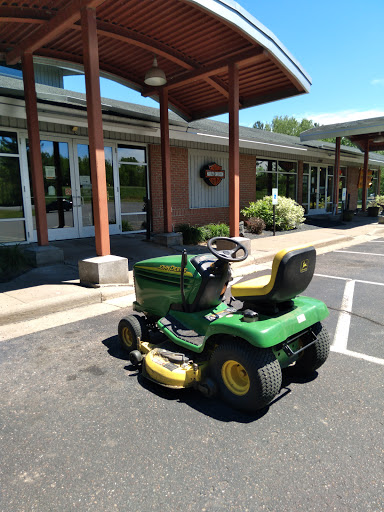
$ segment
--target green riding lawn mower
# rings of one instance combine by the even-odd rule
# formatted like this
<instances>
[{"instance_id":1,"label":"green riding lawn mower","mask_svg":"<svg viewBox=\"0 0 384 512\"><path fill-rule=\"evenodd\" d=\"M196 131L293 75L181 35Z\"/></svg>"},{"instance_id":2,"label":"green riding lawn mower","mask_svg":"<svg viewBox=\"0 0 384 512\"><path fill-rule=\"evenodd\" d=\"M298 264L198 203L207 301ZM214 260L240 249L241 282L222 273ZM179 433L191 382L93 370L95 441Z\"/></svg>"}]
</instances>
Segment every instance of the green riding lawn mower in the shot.
<instances>
[{"instance_id":1,"label":"green riding lawn mower","mask_svg":"<svg viewBox=\"0 0 384 512\"><path fill-rule=\"evenodd\" d=\"M230 238L216 237L207 242L210 253L195 255L168 256L144 260L134 265L134 278L136 297L133 308L136 313L121 320L118 327L119 338L133 365L140 367L144 377L161 385L174 389L194 387L209 397L217 394L232 407L249 412L265 407L280 391L282 380L282 369L293 365L293 370L301 374L311 374L324 363L329 354L330 342L328 334L320 322L329 315L326 305L319 300L299 295L308 287L315 269L316 253L314 247L298 247L281 250L274 258L270 275L238 282L231 287L231 299L226 301L224 296L231 279L230 263L246 260L248 253L244 245ZM218 249L225 243L231 248Z\"/></svg>"}]
</instances>

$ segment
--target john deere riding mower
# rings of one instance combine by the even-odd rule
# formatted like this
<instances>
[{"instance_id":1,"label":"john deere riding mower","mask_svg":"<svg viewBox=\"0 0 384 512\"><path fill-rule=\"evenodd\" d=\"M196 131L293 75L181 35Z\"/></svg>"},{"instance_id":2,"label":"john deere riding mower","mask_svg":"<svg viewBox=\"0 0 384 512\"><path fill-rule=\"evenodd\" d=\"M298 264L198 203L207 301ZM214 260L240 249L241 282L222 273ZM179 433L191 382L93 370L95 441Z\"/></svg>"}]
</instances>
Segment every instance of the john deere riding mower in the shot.
<instances>
[{"instance_id":1,"label":"john deere riding mower","mask_svg":"<svg viewBox=\"0 0 384 512\"><path fill-rule=\"evenodd\" d=\"M266 406L281 391L282 369L294 364L294 371L310 374L324 363L329 353L329 337L321 322L329 314L326 305L319 300L299 295L308 287L314 272L317 251L312 247L298 247L278 252L273 261L271 275L238 282L231 287L231 300L224 301L224 296L231 277L230 262L243 261L248 257L247 249L240 243L229 238L217 237L207 242L210 253L191 256L185 252L180 256L168 256L141 261L133 266L136 297L133 307L137 313L122 319L118 327L119 338L123 346L130 354L131 363L141 368L144 377L169 388L181 388L194 387L210 397L216 394L233 407L250 412ZM218 244L229 244L230 249L217 249Z\"/></svg>"}]
</instances>

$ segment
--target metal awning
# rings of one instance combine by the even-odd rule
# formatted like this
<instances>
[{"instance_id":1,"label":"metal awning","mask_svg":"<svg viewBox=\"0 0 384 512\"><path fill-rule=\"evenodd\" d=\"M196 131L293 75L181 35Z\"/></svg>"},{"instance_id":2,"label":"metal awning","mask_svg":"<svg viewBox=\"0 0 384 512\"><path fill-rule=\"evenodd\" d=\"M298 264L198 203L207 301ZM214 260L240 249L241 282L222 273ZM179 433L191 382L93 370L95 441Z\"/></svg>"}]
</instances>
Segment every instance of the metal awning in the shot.
<instances>
[{"instance_id":1,"label":"metal awning","mask_svg":"<svg viewBox=\"0 0 384 512\"><path fill-rule=\"evenodd\" d=\"M379 117L349 122L320 126L303 132L299 137L302 142L313 140L321 140L327 138L346 137L364 152L368 146L369 151L384 151L384 117Z\"/></svg>"}]
</instances>

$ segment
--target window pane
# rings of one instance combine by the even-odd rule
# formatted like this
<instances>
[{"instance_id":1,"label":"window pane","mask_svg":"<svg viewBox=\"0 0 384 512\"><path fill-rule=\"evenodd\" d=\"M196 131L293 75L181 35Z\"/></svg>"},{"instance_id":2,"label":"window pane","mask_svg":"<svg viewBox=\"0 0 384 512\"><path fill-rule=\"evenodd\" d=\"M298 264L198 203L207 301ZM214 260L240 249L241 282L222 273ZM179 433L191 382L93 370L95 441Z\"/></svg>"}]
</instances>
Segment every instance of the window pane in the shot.
<instances>
[{"instance_id":1,"label":"window pane","mask_svg":"<svg viewBox=\"0 0 384 512\"><path fill-rule=\"evenodd\" d=\"M13 242L20 242L26 240L25 229L25 225L24 221L4 221L0 223L0 243Z\"/></svg>"},{"instance_id":2,"label":"window pane","mask_svg":"<svg viewBox=\"0 0 384 512\"><path fill-rule=\"evenodd\" d=\"M122 215L122 232L133 231L141 231L146 229L147 216L144 212L143 214L134 214Z\"/></svg>"},{"instance_id":3,"label":"window pane","mask_svg":"<svg viewBox=\"0 0 384 512\"><path fill-rule=\"evenodd\" d=\"M115 198L114 189L113 163L112 151L112 147L104 147L105 155L106 178L107 186L108 211L109 224L116 224Z\"/></svg>"},{"instance_id":4,"label":"window pane","mask_svg":"<svg viewBox=\"0 0 384 512\"><path fill-rule=\"evenodd\" d=\"M303 165L303 173L305 174L309 174L309 164L305 163Z\"/></svg>"},{"instance_id":5,"label":"window pane","mask_svg":"<svg viewBox=\"0 0 384 512\"><path fill-rule=\"evenodd\" d=\"M146 166L134 165L127 165L121 164L119 167L120 182L121 212L124 213L141 212L145 210L146 188Z\"/></svg>"},{"instance_id":6,"label":"window pane","mask_svg":"<svg viewBox=\"0 0 384 512\"><path fill-rule=\"evenodd\" d=\"M333 176L328 175L327 197L327 212L332 212L333 208Z\"/></svg>"},{"instance_id":7,"label":"window pane","mask_svg":"<svg viewBox=\"0 0 384 512\"><path fill-rule=\"evenodd\" d=\"M0 131L0 153L3 153L18 154L18 150L17 135L16 133L11 133Z\"/></svg>"},{"instance_id":8,"label":"window pane","mask_svg":"<svg viewBox=\"0 0 384 512\"><path fill-rule=\"evenodd\" d=\"M302 199L302 205L305 209L306 213L308 209L308 188L309 176L307 175L303 175L303 180Z\"/></svg>"},{"instance_id":9,"label":"window pane","mask_svg":"<svg viewBox=\"0 0 384 512\"><path fill-rule=\"evenodd\" d=\"M24 217L21 182L20 175L19 158L2 156L0 158L0 219L22 218Z\"/></svg>"},{"instance_id":10,"label":"window pane","mask_svg":"<svg viewBox=\"0 0 384 512\"><path fill-rule=\"evenodd\" d=\"M256 200L262 199L264 197L272 194L272 188L275 188L277 185L277 173L272 173L262 172L258 171L256 174Z\"/></svg>"},{"instance_id":11,"label":"window pane","mask_svg":"<svg viewBox=\"0 0 384 512\"><path fill-rule=\"evenodd\" d=\"M328 175L333 175L333 170L334 170L333 166L328 166Z\"/></svg>"},{"instance_id":12,"label":"window pane","mask_svg":"<svg viewBox=\"0 0 384 512\"><path fill-rule=\"evenodd\" d=\"M89 152L89 146L85 144L78 144L77 147L78 158L79 174L80 184L81 206L82 222L83 226L93 226L94 224L93 206L92 199L92 189L91 174Z\"/></svg>"},{"instance_id":13,"label":"window pane","mask_svg":"<svg viewBox=\"0 0 384 512\"><path fill-rule=\"evenodd\" d=\"M278 191L280 196L284 196L296 200L296 175L292 174L278 174Z\"/></svg>"},{"instance_id":14,"label":"window pane","mask_svg":"<svg viewBox=\"0 0 384 512\"><path fill-rule=\"evenodd\" d=\"M282 172L287 173L285 172L296 173L297 171L297 166L296 162L291 162L279 161L278 164L278 172Z\"/></svg>"},{"instance_id":15,"label":"window pane","mask_svg":"<svg viewBox=\"0 0 384 512\"><path fill-rule=\"evenodd\" d=\"M271 160L257 160L256 163L256 170L257 172L261 171L268 172L276 172L276 162Z\"/></svg>"},{"instance_id":16,"label":"window pane","mask_svg":"<svg viewBox=\"0 0 384 512\"><path fill-rule=\"evenodd\" d=\"M145 148L138 148L121 145L119 145L118 150L118 157L119 163L123 162L142 163L146 163L146 153Z\"/></svg>"}]
</instances>

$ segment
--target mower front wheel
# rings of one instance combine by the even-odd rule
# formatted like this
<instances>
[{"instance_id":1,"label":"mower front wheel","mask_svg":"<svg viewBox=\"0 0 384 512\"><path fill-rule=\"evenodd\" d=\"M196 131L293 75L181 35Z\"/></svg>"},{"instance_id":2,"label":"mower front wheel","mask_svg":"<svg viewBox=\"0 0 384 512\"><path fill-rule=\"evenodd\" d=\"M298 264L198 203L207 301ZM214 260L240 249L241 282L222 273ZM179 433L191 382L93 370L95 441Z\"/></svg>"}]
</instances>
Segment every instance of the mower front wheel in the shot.
<instances>
[{"instance_id":1,"label":"mower front wheel","mask_svg":"<svg viewBox=\"0 0 384 512\"><path fill-rule=\"evenodd\" d=\"M125 351L129 353L135 350L138 350L139 345L137 340L142 339L142 330L141 325L138 319L135 316L131 315L120 320L118 327L118 336L122 347Z\"/></svg>"},{"instance_id":2,"label":"mower front wheel","mask_svg":"<svg viewBox=\"0 0 384 512\"><path fill-rule=\"evenodd\" d=\"M280 392L282 377L280 365L271 349L261 349L252 346L242 339L234 338L222 343L214 352L210 360L210 369L212 377L217 384L219 393L222 399L234 408L251 413L266 406Z\"/></svg>"}]
</instances>

